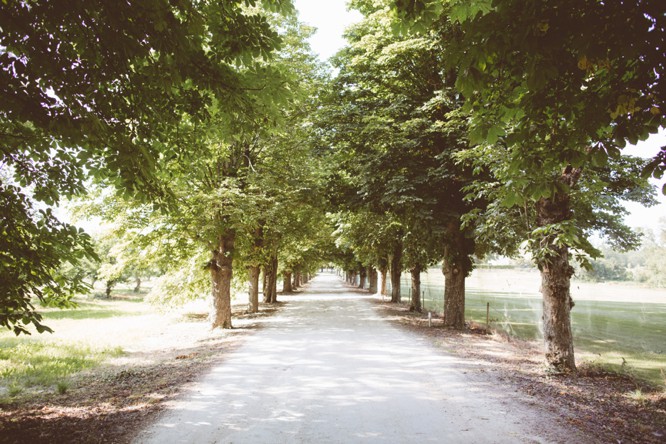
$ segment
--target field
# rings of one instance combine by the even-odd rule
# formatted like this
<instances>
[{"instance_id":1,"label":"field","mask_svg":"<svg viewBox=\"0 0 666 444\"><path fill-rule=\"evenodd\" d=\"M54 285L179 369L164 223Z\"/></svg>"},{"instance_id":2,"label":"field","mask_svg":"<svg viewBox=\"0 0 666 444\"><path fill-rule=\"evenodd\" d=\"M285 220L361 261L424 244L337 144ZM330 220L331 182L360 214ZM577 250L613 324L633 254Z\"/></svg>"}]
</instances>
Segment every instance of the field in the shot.
<instances>
[{"instance_id":1,"label":"field","mask_svg":"<svg viewBox=\"0 0 666 444\"><path fill-rule=\"evenodd\" d=\"M48 308L40 309L44 316L44 322L55 331L52 335L48 333L16 336L9 330L0 331L0 405L14 400L50 392L64 394L77 383L75 376L102 365L112 372L121 370L129 365L148 365L164 352L165 344L176 350L195 346L198 341L212 337L206 319L188 318L183 312L159 313L155 307L143 302L144 292L137 294L126 288L120 288L113 292L111 299L85 297L78 300L78 308L61 310Z\"/></svg>"},{"instance_id":2,"label":"field","mask_svg":"<svg viewBox=\"0 0 666 444\"><path fill-rule=\"evenodd\" d=\"M576 304L572 312L572 325L574 332L576 349L579 360L592 361L617 371L625 371L660 385L665 385L666 357L666 291L615 283L593 284L573 281L572 296ZM538 340L542 339L541 322L541 299L539 291L539 274L534 270L480 269L474 271L467 281L466 318L481 323L486 323L486 303L490 303L489 317L492 327L521 338ZM439 270L432 269L422 275L422 287L426 311L441 312L443 305L443 276ZM409 276L403 275L402 294L409 294Z\"/></svg>"}]
</instances>

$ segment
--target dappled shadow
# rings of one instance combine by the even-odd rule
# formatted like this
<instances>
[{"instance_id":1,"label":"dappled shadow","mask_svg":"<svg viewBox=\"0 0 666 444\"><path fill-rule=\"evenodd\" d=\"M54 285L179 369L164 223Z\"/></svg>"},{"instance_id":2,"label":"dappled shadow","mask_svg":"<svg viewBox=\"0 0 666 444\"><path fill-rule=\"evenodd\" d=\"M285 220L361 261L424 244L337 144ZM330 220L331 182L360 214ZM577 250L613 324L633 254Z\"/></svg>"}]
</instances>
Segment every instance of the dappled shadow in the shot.
<instances>
[{"instance_id":1,"label":"dappled shadow","mask_svg":"<svg viewBox=\"0 0 666 444\"><path fill-rule=\"evenodd\" d=\"M352 292L334 276L315 279L304 294L285 297L285 307L228 359L192 388L187 396L176 401L152 428L140 435L137 442L376 442L436 442L467 441L490 442L524 440L536 432L534 418L497 387L497 380L481 376L486 364L472 360L465 360L436 351L419 337L396 329L375 314L366 292Z\"/></svg>"},{"instance_id":2,"label":"dappled shadow","mask_svg":"<svg viewBox=\"0 0 666 444\"><path fill-rule=\"evenodd\" d=\"M178 395L186 383L200 377L201 371L213 364L219 364L226 354L235 349L254 330L247 327L229 332L223 337L203 339L197 346L176 350L164 350L165 357L155 352L138 352L126 353L129 358L147 363L143 365L134 365L128 368L122 365L107 365L105 369L92 375L83 375L62 395L45 392L29 404L3 404L0 410L0 443L51 443L58 442L79 443L102 442L129 442L138 427L163 408L163 404Z\"/></svg>"}]
</instances>

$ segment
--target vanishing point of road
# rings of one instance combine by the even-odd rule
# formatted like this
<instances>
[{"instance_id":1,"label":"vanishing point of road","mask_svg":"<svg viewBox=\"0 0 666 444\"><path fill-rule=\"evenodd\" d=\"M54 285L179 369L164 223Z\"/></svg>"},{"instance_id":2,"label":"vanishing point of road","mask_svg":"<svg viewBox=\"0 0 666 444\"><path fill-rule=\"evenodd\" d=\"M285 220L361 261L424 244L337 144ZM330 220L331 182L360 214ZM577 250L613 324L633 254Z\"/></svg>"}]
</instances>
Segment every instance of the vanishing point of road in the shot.
<instances>
[{"instance_id":1,"label":"vanishing point of road","mask_svg":"<svg viewBox=\"0 0 666 444\"><path fill-rule=\"evenodd\" d=\"M323 273L315 278L304 292L280 298L288 303L216 367L191 387L135 439L136 443L457 443L518 443L591 442L590 438L564 424L555 413L522 398L520 394L505 386L490 372L478 372L478 363L446 353L415 334L392 325L374 311L368 294L350 289L336 275Z\"/></svg>"}]
</instances>

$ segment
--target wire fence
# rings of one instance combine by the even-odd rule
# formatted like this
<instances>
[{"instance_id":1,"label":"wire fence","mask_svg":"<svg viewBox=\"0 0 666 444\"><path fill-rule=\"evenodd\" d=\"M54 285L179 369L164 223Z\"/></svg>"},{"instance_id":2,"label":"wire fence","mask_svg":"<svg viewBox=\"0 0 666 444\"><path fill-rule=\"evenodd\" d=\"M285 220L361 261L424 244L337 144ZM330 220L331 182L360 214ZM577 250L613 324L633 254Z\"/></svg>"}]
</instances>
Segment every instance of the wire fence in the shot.
<instances>
[{"instance_id":1,"label":"wire fence","mask_svg":"<svg viewBox=\"0 0 666 444\"><path fill-rule=\"evenodd\" d=\"M621 352L627 351L661 355L666 355L666 303L636 303L601 301L579 301L572 312L572 327L576 343L586 349L594 353ZM491 328L503 331L509 335L525 339L543 339L542 302L539 294L531 294L500 292L492 292L468 289L466 293L466 319L482 324L489 323ZM444 286L425 282L421 283L421 300L423 311L441 315L444 307ZM403 274L401 281L401 293L403 301L411 298L411 279ZM387 293L391 294L391 283L387 282Z\"/></svg>"}]
</instances>

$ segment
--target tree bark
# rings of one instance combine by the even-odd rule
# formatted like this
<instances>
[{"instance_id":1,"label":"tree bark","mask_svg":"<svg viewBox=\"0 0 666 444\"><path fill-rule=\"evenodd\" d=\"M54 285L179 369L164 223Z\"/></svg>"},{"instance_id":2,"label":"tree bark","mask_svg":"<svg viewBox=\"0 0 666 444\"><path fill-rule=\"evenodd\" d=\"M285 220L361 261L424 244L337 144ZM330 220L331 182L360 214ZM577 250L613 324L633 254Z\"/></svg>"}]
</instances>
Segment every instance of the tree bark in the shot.
<instances>
[{"instance_id":1,"label":"tree bark","mask_svg":"<svg viewBox=\"0 0 666 444\"><path fill-rule=\"evenodd\" d=\"M111 296L111 293L114 286L115 286L116 282L115 280L107 280L106 283L105 296L108 300Z\"/></svg>"},{"instance_id":2,"label":"tree bark","mask_svg":"<svg viewBox=\"0 0 666 444\"><path fill-rule=\"evenodd\" d=\"M249 278L248 282L249 294L249 298L248 311L251 313L257 313L259 310L259 284L260 266L249 266L248 269Z\"/></svg>"},{"instance_id":3,"label":"tree bark","mask_svg":"<svg viewBox=\"0 0 666 444\"><path fill-rule=\"evenodd\" d=\"M464 330L465 299L465 280L466 276L464 271L458 264L444 261L443 271L445 279L444 306L444 326L458 330Z\"/></svg>"},{"instance_id":4,"label":"tree bark","mask_svg":"<svg viewBox=\"0 0 666 444\"><path fill-rule=\"evenodd\" d=\"M268 264L267 266L266 264L261 267L263 272L262 279L261 277L262 283L262 287L263 301L264 303L268 303L270 298L268 294Z\"/></svg>"},{"instance_id":5,"label":"tree bark","mask_svg":"<svg viewBox=\"0 0 666 444\"><path fill-rule=\"evenodd\" d=\"M235 233L230 232L219 237L217 248L213 251L210 263L212 290L215 312L213 328L219 328L228 329L232 328L231 315L231 282L233 273L233 269L232 265L235 239Z\"/></svg>"},{"instance_id":6,"label":"tree bark","mask_svg":"<svg viewBox=\"0 0 666 444\"><path fill-rule=\"evenodd\" d=\"M543 297L543 324L546 359L550 367L559 372L572 372L576 371L575 359L570 314L574 305L570 291L570 281L575 271L569 262L568 246L562 245L555 245L552 237L544 237L540 242L540 248L548 248L551 252L537 263L542 278L541 289ZM561 193L547 199L543 198L536 203L537 225L543 227L571 219L571 207L569 194ZM579 180L582 170L578 168L573 168L569 166L564 169L559 180L572 188Z\"/></svg>"},{"instance_id":7,"label":"tree bark","mask_svg":"<svg viewBox=\"0 0 666 444\"><path fill-rule=\"evenodd\" d=\"M141 289L141 285L142 283L141 278L137 276L136 278L135 276L135 286L133 290L134 293L139 293Z\"/></svg>"},{"instance_id":8,"label":"tree bark","mask_svg":"<svg viewBox=\"0 0 666 444\"><path fill-rule=\"evenodd\" d=\"M292 285L292 273L290 272L284 272L283 275L283 293L291 293L293 292Z\"/></svg>"},{"instance_id":9,"label":"tree bark","mask_svg":"<svg viewBox=\"0 0 666 444\"><path fill-rule=\"evenodd\" d=\"M444 326L459 330L463 330L465 326L464 322L465 310L465 280L472 268L472 263L470 257L474 250L473 242L465 237L465 233L461 229L461 224L459 219L454 219L449 222L447 228L446 242L444 249L443 271L445 279L444 306Z\"/></svg>"},{"instance_id":10,"label":"tree bark","mask_svg":"<svg viewBox=\"0 0 666 444\"><path fill-rule=\"evenodd\" d=\"M402 245L395 247L390 263L391 291L391 303L401 303L401 290L400 286L402 269Z\"/></svg>"},{"instance_id":11,"label":"tree bark","mask_svg":"<svg viewBox=\"0 0 666 444\"><path fill-rule=\"evenodd\" d=\"M266 286L264 298L264 302L269 303L273 303L277 302L277 276L278 262L277 253L272 255L270 263L265 267L266 277Z\"/></svg>"},{"instance_id":12,"label":"tree bark","mask_svg":"<svg viewBox=\"0 0 666 444\"><path fill-rule=\"evenodd\" d=\"M556 254L551 255L549 263L540 265L541 279L541 290L543 297L543 324L546 360L553 369L562 372L576 371L573 340L570 317L570 312L574 305L570 293L570 279L574 271L568 261L568 250L565 246L556 250Z\"/></svg>"},{"instance_id":13,"label":"tree bark","mask_svg":"<svg viewBox=\"0 0 666 444\"><path fill-rule=\"evenodd\" d=\"M422 312L421 301L421 291L420 280L421 268L418 264L410 270L411 276L411 294L410 311Z\"/></svg>"},{"instance_id":14,"label":"tree bark","mask_svg":"<svg viewBox=\"0 0 666 444\"><path fill-rule=\"evenodd\" d=\"M380 271L380 275L379 292L378 294L383 295L387 295L387 288L386 290L387 284L387 274L388 270L386 268L382 268Z\"/></svg>"},{"instance_id":15,"label":"tree bark","mask_svg":"<svg viewBox=\"0 0 666 444\"><path fill-rule=\"evenodd\" d=\"M360 267L359 278L359 283L358 288L362 289L366 288L365 287L367 276L367 272L365 267Z\"/></svg>"},{"instance_id":16,"label":"tree bark","mask_svg":"<svg viewBox=\"0 0 666 444\"><path fill-rule=\"evenodd\" d=\"M375 268L373 267L368 267L368 289L371 294L373 294L377 293L378 285L378 274Z\"/></svg>"},{"instance_id":17,"label":"tree bark","mask_svg":"<svg viewBox=\"0 0 666 444\"><path fill-rule=\"evenodd\" d=\"M299 287L299 276L300 272L296 269L293 274L292 281L292 290L297 290Z\"/></svg>"}]
</instances>

